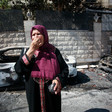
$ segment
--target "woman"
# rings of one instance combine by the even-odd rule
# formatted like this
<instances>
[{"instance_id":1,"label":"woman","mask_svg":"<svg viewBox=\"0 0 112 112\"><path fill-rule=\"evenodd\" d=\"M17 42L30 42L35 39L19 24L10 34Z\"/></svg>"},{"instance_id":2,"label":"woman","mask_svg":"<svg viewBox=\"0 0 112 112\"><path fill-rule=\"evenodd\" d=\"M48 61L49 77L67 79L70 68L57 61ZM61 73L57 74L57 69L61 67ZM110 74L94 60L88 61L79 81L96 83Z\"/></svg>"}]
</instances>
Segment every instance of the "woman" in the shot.
<instances>
[{"instance_id":1,"label":"woman","mask_svg":"<svg viewBox=\"0 0 112 112\"><path fill-rule=\"evenodd\" d=\"M25 76L25 80L26 94L29 107L29 112L61 112L61 90L65 85L67 80L68 72L68 67L61 55L59 50L49 43L48 36L48 34L44 26L40 25L36 25L32 27L31 32L31 37L32 41L30 46L29 49L27 49L25 53L21 53L21 55L19 59L16 63L15 66L15 70L18 75L23 75ZM50 84L54 84L55 83L53 90L54 90L54 93L50 92L48 88Z\"/></svg>"}]
</instances>

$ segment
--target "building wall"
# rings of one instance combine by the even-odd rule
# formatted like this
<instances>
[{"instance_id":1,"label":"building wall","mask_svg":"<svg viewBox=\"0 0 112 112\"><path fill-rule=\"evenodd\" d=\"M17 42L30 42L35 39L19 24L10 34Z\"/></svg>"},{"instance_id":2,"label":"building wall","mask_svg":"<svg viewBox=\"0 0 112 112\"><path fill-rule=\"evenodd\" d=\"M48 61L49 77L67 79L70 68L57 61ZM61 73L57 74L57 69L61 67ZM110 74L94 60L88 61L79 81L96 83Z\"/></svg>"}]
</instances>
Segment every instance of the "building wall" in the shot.
<instances>
[{"instance_id":1,"label":"building wall","mask_svg":"<svg viewBox=\"0 0 112 112\"><path fill-rule=\"evenodd\" d=\"M108 43L110 38L112 37L112 33L108 31L101 31L101 23L95 23L94 26L94 31L88 31L74 30L48 30L48 32L50 43L57 47L61 52L63 56L67 55L71 55L75 57L78 64L79 63L83 63L87 64L89 62L94 62L99 61L102 56L106 54L111 52L111 48ZM31 26L28 22L27 27L27 29L23 32L0 32L0 49L5 47L16 46L23 46L28 45L27 43L30 38L28 37L26 37L25 32L27 32L28 34L27 30L31 29ZM25 22L24 22L25 24L27 23Z\"/></svg>"},{"instance_id":2,"label":"building wall","mask_svg":"<svg viewBox=\"0 0 112 112\"><path fill-rule=\"evenodd\" d=\"M112 32L110 31L105 31L107 32L102 32L102 41L101 39L102 46L101 44L102 50L102 56L109 54L111 54L112 56Z\"/></svg>"},{"instance_id":3,"label":"building wall","mask_svg":"<svg viewBox=\"0 0 112 112\"><path fill-rule=\"evenodd\" d=\"M111 53L111 44L109 44L110 40L112 36L112 32L105 29L105 31L102 30L102 24L100 23L94 23L94 31L74 30L48 30L49 38L50 38L50 42L58 48L60 48L59 49L63 55L71 55L75 57L78 64L79 63L84 63L89 62L87 63L95 62L99 61L102 56L103 58L103 56Z\"/></svg>"},{"instance_id":4,"label":"building wall","mask_svg":"<svg viewBox=\"0 0 112 112\"><path fill-rule=\"evenodd\" d=\"M26 44L25 33L23 32L0 32L0 49L5 48L3 47L17 46L24 46Z\"/></svg>"},{"instance_id":5,"label":"building wall","mask_svg":"<svg viewBox=\"0 0 112 112\"><path fill-rule=\"evenodd\" d=\"M63 31L59 30L59 31L54 30L50 30L48 31L50 42L51 43L57 47L61 52L64 55L62 56L67 55L71 55L75 57L78 63L79 62L84 62L89 61L87 62L91 61L90 62L92 61L93 53L93 44L94 36L94 32L83 31L69 30L61 30Z\"/></svg>"}]
</instances>

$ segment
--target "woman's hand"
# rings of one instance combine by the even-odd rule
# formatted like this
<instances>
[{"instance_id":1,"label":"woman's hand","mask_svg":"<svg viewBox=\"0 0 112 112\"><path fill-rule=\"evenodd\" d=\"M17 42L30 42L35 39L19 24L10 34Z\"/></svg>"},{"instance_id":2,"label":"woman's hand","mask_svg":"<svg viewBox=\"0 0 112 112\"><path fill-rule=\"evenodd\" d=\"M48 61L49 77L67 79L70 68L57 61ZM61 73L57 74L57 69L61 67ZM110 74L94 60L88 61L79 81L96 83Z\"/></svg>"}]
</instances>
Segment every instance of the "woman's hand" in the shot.
<instances>
[{"instance_id":1,"label":"woman's hand","mask_svg":"<svg viewBox=\"0 0 112 112\"><path fill-rule=\"evenodd\" d=\"M30 48L29 49L26 53L30 61L35 51L38 50L41 44L39 39L35 38L34 41L33 39L30 45Z\"/></svg>"},{"instance_id":2,"label":"woman's hand","mask_svg":"<svg viewBox=\"0 0 112 112\"><path fill-rule=\"evenodd\" d=\"M30 45L30 49L34 51L39 49L41 42L40 44L40 39L36 38L34 38L34 41L33 39Z\"/></svg>"},{"instance_id":3,"label":"woman's hand","mask_svg":"<svg viewBox=\"0 0 112 112\"><path fill-rule=\"evenodd\" d=\"M55 79L51 82L56 84L54 87L55 94L59 94L61 91L61 84L59 80Z\"/></svg>"}]
</instances>

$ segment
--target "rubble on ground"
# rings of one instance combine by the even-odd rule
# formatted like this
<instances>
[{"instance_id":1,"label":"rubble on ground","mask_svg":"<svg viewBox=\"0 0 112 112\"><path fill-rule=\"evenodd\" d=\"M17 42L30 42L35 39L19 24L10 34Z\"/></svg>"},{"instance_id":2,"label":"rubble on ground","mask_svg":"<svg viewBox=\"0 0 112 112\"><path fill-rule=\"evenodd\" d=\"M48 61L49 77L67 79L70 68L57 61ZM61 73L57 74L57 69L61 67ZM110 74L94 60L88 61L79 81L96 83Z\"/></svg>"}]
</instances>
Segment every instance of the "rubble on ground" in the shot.
<instances>
[{"instance_id":1,"label":"rubble on ground","mask_svg":"<svg viewBox=\"0 0 112 112\"><path fill-rule=\"evenodd\" d=\"M70 90L72 88L82 88L87 90L88 88L88 90L91 89L99 89L99 90L112 88L112 56L108 56L103 58L99 61L98 65L97 65L93 67L84 68L80 69L77 69L77 76L75 77L69 78L68 81L68 86L66 86L66 91L67 89Z\"/></svg>"}]
</instances>

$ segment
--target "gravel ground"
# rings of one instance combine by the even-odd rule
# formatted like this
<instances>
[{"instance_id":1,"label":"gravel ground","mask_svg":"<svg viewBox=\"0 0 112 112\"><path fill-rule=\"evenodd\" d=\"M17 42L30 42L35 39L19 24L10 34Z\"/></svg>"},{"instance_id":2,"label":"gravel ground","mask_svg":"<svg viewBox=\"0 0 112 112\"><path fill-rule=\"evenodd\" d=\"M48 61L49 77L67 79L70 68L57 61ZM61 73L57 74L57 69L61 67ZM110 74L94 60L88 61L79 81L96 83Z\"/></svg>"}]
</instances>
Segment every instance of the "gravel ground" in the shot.
<instances>
[{"instance_id":1,"label":"gravel ground","mask_svg":"<svg viewBox=\"0 0 112 112\"><path fill-rule=\"evenodd\" d=\"M106 73L103 71L96 69L90 68L89 70L83 69L81 70L75 78L70 78L69 77L67 86L64 88L63 89L61 93L62 95L62 112L112 112L112 74L110 73ZM26 100L25 92L24 90L14 91L8 91L8 89L4 89L6 90L0 92L0 112L28 112L28 106Z\"/></svg>"},{"instance_id":2,"label":"gravel ground","mask_svg":"<svg viewBox=\"0 0 112 112\"><path fill-rule=\"evenodd\" d=\"M104 90L106 91L100 90L96 90L96 89L85 91L81 89L75 89L72 91L68 91L70 92L63 91L62 94L62 109L63 111L61 112L112 112L112 90Z\"/></svg>"}]
</instances>

